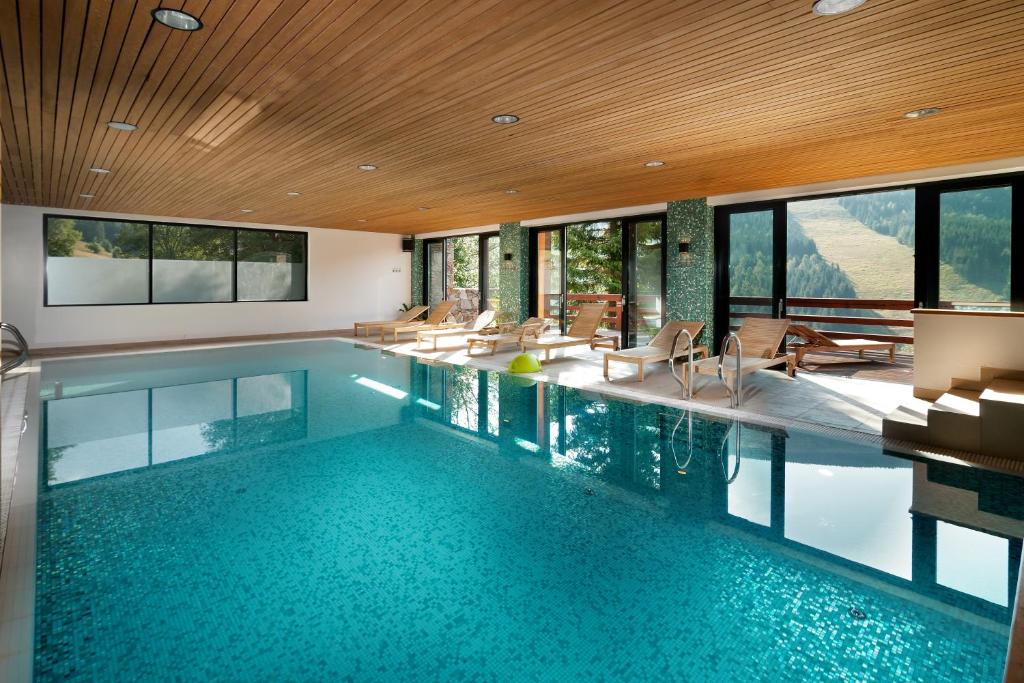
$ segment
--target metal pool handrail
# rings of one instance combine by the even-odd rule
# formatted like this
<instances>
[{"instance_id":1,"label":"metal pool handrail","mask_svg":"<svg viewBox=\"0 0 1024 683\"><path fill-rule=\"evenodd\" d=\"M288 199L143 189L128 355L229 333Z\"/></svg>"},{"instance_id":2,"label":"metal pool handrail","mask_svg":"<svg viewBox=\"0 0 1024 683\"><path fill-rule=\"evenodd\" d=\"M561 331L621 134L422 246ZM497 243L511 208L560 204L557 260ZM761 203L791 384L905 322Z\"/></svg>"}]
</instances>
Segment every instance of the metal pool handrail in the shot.
<instances>
[{"instance_id":1,"label":"metal pool handrail","mask_svg":"<svg viewBox=\"0 0 1024 683\"><path fill-rule=\"evenodd\" d=\"M684 392L684 398L692 400L693 392L693 338L690 332L686 328L681 328L674 337L671 348L669 361L670 371L675 380L679 383ZM688 358L687 359L685 381L678 376L675 369L677 354L677 345L681 335L685 335L687 343Z\"/></svg>"},{"instance_id":2,"label":"metal pool handrail","mask_svg":"<svg viewBox=\"0 0 1024 683\"><path fill-rule=\"evenodd\" d=\"M741 433L742 425L740 421L734 420L732 424L725 434L721 445L719 449L719 458L722 469L722 475L725 482L728 485L734 482L740 473L741 453ZM728 466L728 461L729 455L728 451L729 437L734 431L736 436L735 443L735 467L730 475Z\"/></svg>"},{"instance_id":3,"label":"metal pool handrail","mask_svg":"<svg viewBox=\"0 0 1024 683\"><path fill-rule=\"evenodd\" d=\"M6 374L10 370L15 368L21 365L28 359L29 349L28 345L24 337L16 327L8 323L0 322L0 331L6 330L11 333L17 343L19 355L0 364L0 375Z\"/></svg>"},{"instance_id":4,"label":"metal pool handrail","mask_svg":"<svg viewBox=\"0 0 1024 683\"><path fill-rule=\"evenodd\" d=\"M740 397L742 388L741 369L742 345L739 338L735 332L729 332L723 343L717 367L717 374L719 379L730 394L730 408L737 408L740 404ZM735 342L736 352L735 371L733 380L734 386L730 387L724 376L724 371L723 366L729 347L730 342Z\"/></svg>"}]
</instances>

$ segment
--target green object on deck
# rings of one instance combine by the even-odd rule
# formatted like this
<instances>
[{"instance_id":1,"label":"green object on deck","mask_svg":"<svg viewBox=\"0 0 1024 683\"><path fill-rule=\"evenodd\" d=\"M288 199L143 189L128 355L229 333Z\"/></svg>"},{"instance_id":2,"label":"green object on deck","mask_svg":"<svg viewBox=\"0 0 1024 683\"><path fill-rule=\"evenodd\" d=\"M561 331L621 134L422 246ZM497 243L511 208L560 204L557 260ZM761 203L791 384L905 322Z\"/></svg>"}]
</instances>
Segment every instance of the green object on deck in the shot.
<instances>
[{"instance_id":1,"label":"green object on deck","mask_svg":"<svg viewBox=\"0 0 1024 683\"><path fill-rule=\"evenodd\" d=\"M521 374L539 372L541 371L541 364L539 359L535 355L524 353L518 355L511 360L508 367L509 373Z\"/></svg>"}]
</instances>

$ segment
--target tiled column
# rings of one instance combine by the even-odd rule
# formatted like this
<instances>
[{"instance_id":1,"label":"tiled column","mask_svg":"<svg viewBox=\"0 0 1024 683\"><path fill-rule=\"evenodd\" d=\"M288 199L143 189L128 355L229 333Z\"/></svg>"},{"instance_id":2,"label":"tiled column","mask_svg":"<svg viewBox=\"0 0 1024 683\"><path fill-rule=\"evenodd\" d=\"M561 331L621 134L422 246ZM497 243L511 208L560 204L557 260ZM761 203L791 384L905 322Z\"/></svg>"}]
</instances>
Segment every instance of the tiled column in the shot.
<instances>
[{"instance_id":1,"label":"tiled column","mask_svg":"<svg viewBox=\"0 0 1024 683\"><path fill-rule=\"evenodd\" d=\"M520 322L528 316L529 304L529 274L528 229L517 223L502 223L499 229L501 259L500 278L500 303L502 318L511 317L516 322ZM511 253L511 259L506 258Z\"/></svg>"},{"instance_id":2,"label":"tiled column","mask_svg":"<svg viewBox=\"0 0 1024 683\"><path fill-rule=\"evenodd\" d=\"M411 254L411 265L410 269L411 277L411 306L426 304L423 289L424 276L423 275L424 254L423 245L423 240L419 239L414 239L414 248Z\"/></svg>"},{"instance_id":3,"label":"tiled column","mask_svg":"<svg viewBox=\"0 0 1024 683\"><path fill-rule=\"evenodd\" d=\"M669 319L680 319L706 322L698 342L714 347L714 230L713 211L704 198L668 202L667 227L668 236L666 269L667 291L667 306ZM679 243L683 241L689 241L689 256L684 259L679 253Z\"/></svg>"}]
</instances>

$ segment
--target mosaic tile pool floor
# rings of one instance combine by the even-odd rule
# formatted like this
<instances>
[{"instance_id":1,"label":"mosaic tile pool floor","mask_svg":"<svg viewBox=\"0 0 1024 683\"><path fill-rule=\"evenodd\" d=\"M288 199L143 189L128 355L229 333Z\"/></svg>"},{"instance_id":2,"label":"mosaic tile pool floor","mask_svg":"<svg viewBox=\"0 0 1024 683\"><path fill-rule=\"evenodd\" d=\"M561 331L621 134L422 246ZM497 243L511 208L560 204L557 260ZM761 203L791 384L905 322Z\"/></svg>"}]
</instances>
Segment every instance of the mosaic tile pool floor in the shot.
<instances>
[{"instance_id":1,"label":"mosaic tile pool floor","mask_svg":"<svg viewBox=\"0 0 1024 683\"><path fill-rule=\"evenodd\" d=\"M1001 681L1024 518L1019 478L891 457L861 443L708 420L658 406L611 402L585 392L462 368L447 368L324 340L235 350L235 364L182 352L106 365L94 376L86 360L50 362L41 379L45 398L59 379L64 399L48 399L38 536L35 680L374 681L388 680ZM145 380L154 361L162 366L160 387Z\"/></svg>"}]
</instances>

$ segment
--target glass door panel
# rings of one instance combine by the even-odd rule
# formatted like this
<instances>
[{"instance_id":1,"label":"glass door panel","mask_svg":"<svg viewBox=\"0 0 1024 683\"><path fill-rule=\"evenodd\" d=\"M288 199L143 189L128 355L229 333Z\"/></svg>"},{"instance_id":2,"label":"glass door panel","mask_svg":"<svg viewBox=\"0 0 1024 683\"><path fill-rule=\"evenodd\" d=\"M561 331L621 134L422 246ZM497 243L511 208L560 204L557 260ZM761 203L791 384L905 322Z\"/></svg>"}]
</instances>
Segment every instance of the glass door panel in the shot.
<instances>
[{"instance_id":1,"label":"glass door panel","mask_svg":"<svg viewBox=\"0 0 1024 683\"><path fill-rule=\"evenodd\" d=\"M626 342L628 346L646 345L664 324L663 276L664 269L663 256L663 221L658 219L631 223L629 227L628 244L630 255L627 282L628 293L627 308L628 331Z\"/></svg>"},{"instance_id":2,"label":"glass door panel","mask_svg":"<svg viewBox=\"0 0 1024 683\"><path fill-rule=\"evenodd\" d=\"M623 259L622 220L609 220L566 226L566 311L565 330L570 326L582 303L608 302L608 309L599 331L608 335L620 334L622 327L622 269Z\"/></svg>"},{"instance_id":3,"label":"glass door panel","mask_svg":"<svg viewBox=\"0 0 1024 683\"><path fill-rule=\"evenodd\" d=\"M728 272L729 278L728 321L730 331L738 328L745 317L773 317L773 280L774 276L773 259L773 232L774 210L767 210L732 213L728 216L729 246ZM723 338L727 331L721 331Z\"/></svg>"},{"instance_id":4,"label":"glass door panel","mask_svg":"<svg viewBox=\"0 0 1024 683\"><path fill-rule=\"evenodd\" d=\"M536 255L535 277L536 293L535 310L538 317L547 318L562 322L563 305L564 294L562 286L563 277L562 262L563 253L562 234L560 229L539 231L536 235Z\"/></svg>"},{"instance_id":5,"label":"glass door panel","mask_svg":"<svg viewBox=\"0 0 1024 683\"><path fill-rule=\"evenodd\" d=\"M445 242L440 241L426 243L427 253L427 304L433 306L445 299L446 290L445 263Z\"/></svg>"},{"instance_id":6,"label":"glass door panel","mask_svg":"<svg viewBox=\"0 0 1024 683\"><path fill-rule=\"evenodd\" d=\"M1010 310L1011 235L1011 187L1006 186L944 192L939 194L939 307L966 310Z\"/></svg>"}]
</instances>

